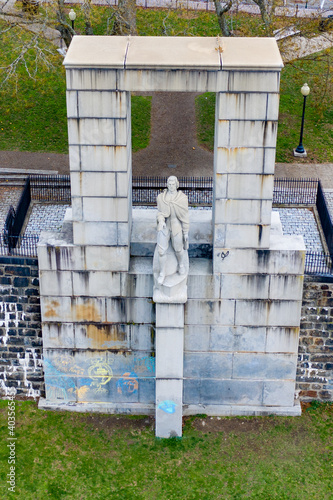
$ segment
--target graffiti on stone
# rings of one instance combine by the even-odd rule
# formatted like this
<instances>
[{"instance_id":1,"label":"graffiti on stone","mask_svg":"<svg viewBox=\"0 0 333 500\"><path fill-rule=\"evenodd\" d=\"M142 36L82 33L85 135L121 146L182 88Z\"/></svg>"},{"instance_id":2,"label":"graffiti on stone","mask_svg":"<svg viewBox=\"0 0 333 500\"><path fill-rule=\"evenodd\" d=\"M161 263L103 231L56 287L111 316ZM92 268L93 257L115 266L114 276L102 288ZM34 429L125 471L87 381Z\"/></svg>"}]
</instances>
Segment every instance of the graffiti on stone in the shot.
<instances>
[{"instance_id":1,"label":"graffiti on stone","mask_svg":"<svg viewBox=\"0 0 333 500\"><path fill-rule=\"evenodd\" d=\"M171 414L175 413L177 404L174 402L170 400L164 400L158 404L158 408L166 413Z\"/></svg>"},{"instance_id":2,"label":"graffiti on stone","mask_svg":"<svg viewBox=\"0 0 333 500\"><path fill-rule=\"evenodd\" d=\"M138 389L138 381L137 374L134 372L125 372L119 380L118 379L117 386L117 392L120 394L127 395L131 395L137 393Z\"/></svg>"}]
</instances>

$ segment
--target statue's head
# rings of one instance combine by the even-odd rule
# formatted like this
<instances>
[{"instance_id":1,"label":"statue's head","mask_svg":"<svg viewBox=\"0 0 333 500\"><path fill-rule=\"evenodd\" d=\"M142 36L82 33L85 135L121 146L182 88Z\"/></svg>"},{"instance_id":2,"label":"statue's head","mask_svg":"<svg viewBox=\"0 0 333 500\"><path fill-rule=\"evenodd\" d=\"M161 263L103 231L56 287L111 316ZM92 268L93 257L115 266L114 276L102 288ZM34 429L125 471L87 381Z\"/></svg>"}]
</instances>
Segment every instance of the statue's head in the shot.
<instances>
[{"instance_id":1,"label":"statue's head","mask_svg":"<svg viewBox=\"0 0 333 500\"><path fill-rule=\"evenodd\" d=\"M179 182L176 176L169 176L167 180L167 186L169 190L171 186L172 187L174 186L176 187L176 191L179 187Z\"/></svg>"}]
</instances>

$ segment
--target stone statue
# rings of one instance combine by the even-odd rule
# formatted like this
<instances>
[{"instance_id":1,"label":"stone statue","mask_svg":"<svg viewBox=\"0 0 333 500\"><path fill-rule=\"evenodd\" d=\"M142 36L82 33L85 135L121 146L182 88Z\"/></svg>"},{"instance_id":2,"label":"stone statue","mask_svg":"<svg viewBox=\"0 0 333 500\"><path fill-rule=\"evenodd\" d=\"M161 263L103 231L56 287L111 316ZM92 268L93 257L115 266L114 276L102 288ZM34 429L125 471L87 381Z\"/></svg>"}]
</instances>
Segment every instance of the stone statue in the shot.
<instances>
[{"instance_id":1,"label":"stone statue","mask_svg":"<svg viewBox=\"0 0 333 500\"><path fill-rule=\"evenodd\" d=\"M161 292L156 294L159 296L165 294L167 289L167 294L171 299L167 301L174 302L179 298L179 286L182 282L185 288L181 294L183 298L187 295L186 282L188 271L188 239L189 223L188 198L182 191L178 191L179 183L177 177L171 175L167 181L167 188L157 198L157 206L158 210L157 219L157 244L154 257L154 266L155 288ZM178 288L178 292L174 291Z\"/></svg>"}]
</instances>

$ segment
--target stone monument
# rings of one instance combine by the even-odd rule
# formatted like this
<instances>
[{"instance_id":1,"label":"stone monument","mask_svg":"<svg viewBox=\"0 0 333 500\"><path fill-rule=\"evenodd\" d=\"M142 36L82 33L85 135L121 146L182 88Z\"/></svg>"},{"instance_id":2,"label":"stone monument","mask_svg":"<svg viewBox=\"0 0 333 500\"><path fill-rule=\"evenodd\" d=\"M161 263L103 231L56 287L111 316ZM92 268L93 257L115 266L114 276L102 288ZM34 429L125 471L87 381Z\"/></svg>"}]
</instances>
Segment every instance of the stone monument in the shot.
<instances>
[{"instance_id":1,"label":"stone monument","mask_svg":"<svg viewBox=\"0 0 333 500\"><path fill-rule=\"evenodd\" d=\"M43 233L38 247L46 398L39 403L42 408L119 413L155 414L157 437L182 436L182 416L203 413L210 415L300 415L300 405L295 399L295 384L305 251L302 237L283 235L279 218L272 218L272 206L279 99L280 72L283 64L274 38L131 37L75 36L65 57L72 208L67 212L62 233ZM167 203L159 203L159 236L153 276L153 257L156 244L156 210L132 208L131 111L131 91L216 92L216 103L212 209L189 211L190 228L187 239L188 221L183 205L174 210L177 219L175 232L169 219L168 205L176 207L175 181L169 181ZM168 262L167 242L175 253L172 266ZM187 295L182 291L187 276ZM169 287L173 275L177 283ZM188 240L189 268L186 256Z\"/></svg>"}]
</instances>

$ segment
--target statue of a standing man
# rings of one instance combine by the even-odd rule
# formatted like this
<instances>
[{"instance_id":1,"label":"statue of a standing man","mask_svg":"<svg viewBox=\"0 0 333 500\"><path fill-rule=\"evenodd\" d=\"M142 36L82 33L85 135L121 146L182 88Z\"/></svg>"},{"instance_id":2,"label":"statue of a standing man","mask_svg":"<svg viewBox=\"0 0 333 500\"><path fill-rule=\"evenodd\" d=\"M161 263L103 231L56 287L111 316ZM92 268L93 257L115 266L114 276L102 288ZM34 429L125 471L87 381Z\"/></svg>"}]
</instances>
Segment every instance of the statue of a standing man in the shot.
<instances>
[{"instance_id":1,"label":"statue of a standing man","mask_svg":"<svg viewBox=\"0 0 333 500\"><path fill-rule=\"evenodd\" d=\"M158 210L157 219L157 247L159 259L159 269L158 284L163 284L166 275L167 257L167 252L170 239L178 262L178 273L181 275L186 273L185 264L185 253L188 249L189 214L188 211L188 198L182 191L178 191L179 183L177 177L171 175L167 181L167 188L157 198L157 206Z\"/></svg>"}]
</instances>

